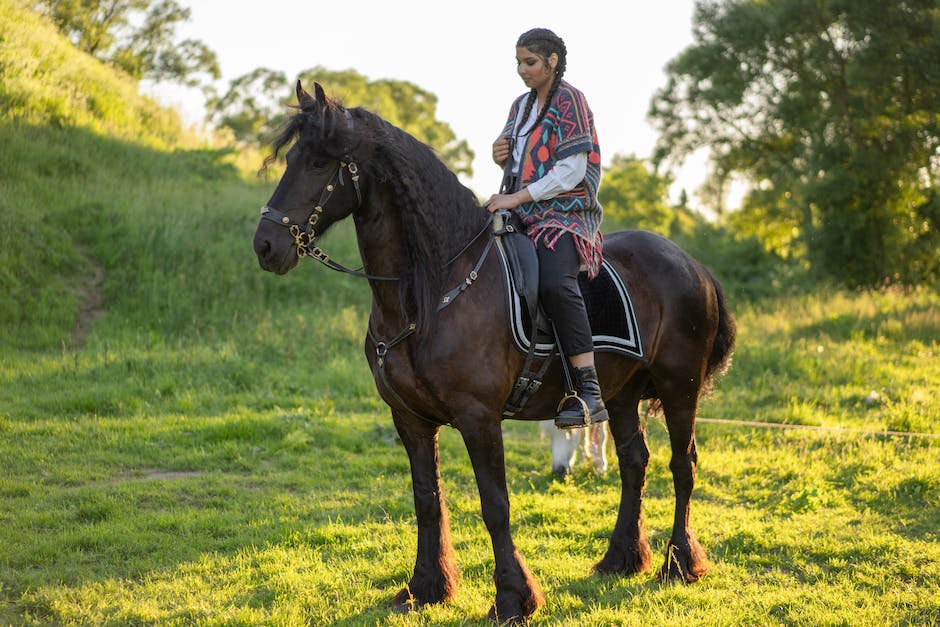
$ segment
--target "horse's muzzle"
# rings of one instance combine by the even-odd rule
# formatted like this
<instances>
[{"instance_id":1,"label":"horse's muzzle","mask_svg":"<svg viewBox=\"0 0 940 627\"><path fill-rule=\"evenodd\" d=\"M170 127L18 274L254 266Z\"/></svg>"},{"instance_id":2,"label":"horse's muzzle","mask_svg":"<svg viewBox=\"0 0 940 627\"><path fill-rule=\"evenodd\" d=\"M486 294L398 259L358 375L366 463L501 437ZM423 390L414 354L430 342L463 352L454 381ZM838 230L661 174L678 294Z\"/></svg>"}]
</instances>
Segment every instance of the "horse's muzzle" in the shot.
<instances>
[{"instance_id":1,"label":"horse's muzzle","mask_svg":"<svg viewBox=\"0 0 940 627\"><path fill-rule=\"evenodd\" d=\"M266 225L262 224L258 227L253 240L253 248L262 269L280 275L285 274L295 267L299 259L295 249L291 244L277 244L276 239L263 232Z\"/></svg>"}]
</instances>

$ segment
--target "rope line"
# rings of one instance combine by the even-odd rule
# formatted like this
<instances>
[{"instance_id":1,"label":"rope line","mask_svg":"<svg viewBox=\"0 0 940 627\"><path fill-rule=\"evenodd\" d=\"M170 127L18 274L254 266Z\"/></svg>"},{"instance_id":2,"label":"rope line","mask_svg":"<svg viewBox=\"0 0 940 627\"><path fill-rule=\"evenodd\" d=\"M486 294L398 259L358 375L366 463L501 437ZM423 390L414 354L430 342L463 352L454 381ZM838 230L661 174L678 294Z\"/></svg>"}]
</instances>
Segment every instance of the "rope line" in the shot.
<instances>
[{"instance_id":1,"label":"rope line","mask_svg":"<svg viewBox=\"0 0 940 627\"><path fill-rule=\"evenodd\" d=\"M697 418L695 422L762 428L771 428L789 430L829 431L836 432L869 435L915 438L940 438L940 433L925 433L884 430L877 430L809 425L761 422L757 421L742 421L726 419L708 418Z\"/></svg>"}]
</instances>

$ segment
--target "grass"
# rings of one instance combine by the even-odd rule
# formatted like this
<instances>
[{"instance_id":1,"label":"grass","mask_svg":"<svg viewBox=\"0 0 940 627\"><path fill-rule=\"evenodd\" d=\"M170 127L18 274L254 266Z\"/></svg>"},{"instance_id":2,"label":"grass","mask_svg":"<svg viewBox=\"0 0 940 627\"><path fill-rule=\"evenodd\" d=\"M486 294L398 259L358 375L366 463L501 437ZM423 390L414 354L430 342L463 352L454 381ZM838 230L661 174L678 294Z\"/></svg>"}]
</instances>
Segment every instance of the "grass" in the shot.
<instances>
[{"instance_id":1,"label":"grass","mask_svg":"<svg viewBox=\"0 0 940 627\"><path fill-rule=\"evenodd\" d=\"M204 415L138 413L108 417L51 418L4 425L4 456L13 471L2 484L2 620L28 623L163 624L482 624L491 598L492 557L468 463L456 433L448 430L442 437L442 464L463 583L455 602L402 617L391 614L387 602L410 575L415 545L407 462L380 407L349 409L325 402L259 411L241 407ZM604 550L620 488L614 473L597 477L582 468L565 482L550 477L547 446L531 425L513 423L505 427L516 541L545 588L550 605L536 617L536 624L822 624L929 623L940 618L936 513L940 500L936 446L918 441L774 432L711 426L700 429L702 459L692 521L713 562L713 571L697 586L662 585L647 576L629 579L594 577L588 571ZM652 462L645 515L654 549L661 554L671 523L673 503L665 431L656 421L650 423Z\"/></svg>"},{"instance_id":2,"label":"grass","mask_svg":"<svg viewBox=\"0 0 940 627\"><path fill-rule=\"evenodd\" d=\"M740 419L837 427L915 432L937 432L940 400L932 391L940 379L937 339L940 326L940 299L935 289L917 289L856 292L836 291L768 299L741 308L738 314L743 327L760 331L740 338L735 362L727 380L719 388L713 401L729 408L730 414Z\"/></svg>"},{"instance_id":3,"label":"grass","mask_svg":"<svg viewBox=\"0 0 940 627\"><path fill-rule=\"evenodd\" d=\"M373 386L361 351L369 300L365 284L312 265L280 278L257 270L249 240L270 183L245 181L201 152L162 152L78 131L10 127L1 130L19 156L20 182L62 145L76 145L108 166L59 169L34 179L29 194L1 196L35 203L19 216L47 207L49 216L71 226L57 242L69 261L43 268L41 280L57 286L48 296L27 272L16 274L21 314L4 320L0 356L0 624L391 624L483 624L492 598L492 555L468 458L456 431L442 432L442 470L463 584L454 602L401 617L390 612L388 602L411 575L416 541L408 462ZM940 624L940 550L937 541L940 471L937 440L769 430L704 423L699 426L700 465L691 523L713 562L713 571L696 586L660 585L650 574L628 579L591 576L590 567L604 552L620 489L615 471L599 477L582 468L564 482L551 477L549 445L530 424L505 424L515 540L546 591L548 603L534 624ZM741 332L733 367L700 411L706 417L815 425L937 432L938 294L928 289L876 292L817 291L803 295L734 304ZM665 426L653 417L648 424L652 454L645 514L658 567L670 531L673 501ZM94 266L102 268L103 313L80 342L71 337ZM332 255L354 261L355 245L348 227L326 242ZM5 232L10 241L26 242L31 231L16 223ZM42 191L52 177L65 195ZM36 316L45 305L59 312L53 317Z\"/></svg>"}]
</instances>

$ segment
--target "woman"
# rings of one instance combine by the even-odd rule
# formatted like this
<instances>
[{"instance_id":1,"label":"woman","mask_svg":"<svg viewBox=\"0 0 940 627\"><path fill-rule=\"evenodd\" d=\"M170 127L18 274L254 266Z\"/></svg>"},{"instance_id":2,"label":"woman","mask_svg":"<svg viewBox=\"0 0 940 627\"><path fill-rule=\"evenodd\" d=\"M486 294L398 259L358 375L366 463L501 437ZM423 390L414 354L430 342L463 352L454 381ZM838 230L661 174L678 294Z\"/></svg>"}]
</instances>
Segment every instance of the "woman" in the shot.
<instances>
[{"instance_id":1,"label":"woman","mask_svg":"<svg viewBox=\"0 0 940 627\"><path fill-rule=\"evenodd\" d=\"M512 209L521 219L528 235L535 243L539 261L539 296L543 307L554 324L562 351L568 357L574 373L574 394L567 394L559 405L555 423L560 428L573 428L607 420L608 416L603 402L595 368L592 335L584 303L577 281L580 265L585 265L591 279L597 275L601 261L602 237L598 229L602 216L597 194L600 177L600 154L591 111L582 93L563 80L566 63L566 48L562 39L548 29L538 28L522 34L516 44L517 71L530 91L520 96L513 102L506 125L493 146L493 159L506 173L502 190L487 201L486 206L491 213L501 209Z\"/></svg>"}]
</instances>

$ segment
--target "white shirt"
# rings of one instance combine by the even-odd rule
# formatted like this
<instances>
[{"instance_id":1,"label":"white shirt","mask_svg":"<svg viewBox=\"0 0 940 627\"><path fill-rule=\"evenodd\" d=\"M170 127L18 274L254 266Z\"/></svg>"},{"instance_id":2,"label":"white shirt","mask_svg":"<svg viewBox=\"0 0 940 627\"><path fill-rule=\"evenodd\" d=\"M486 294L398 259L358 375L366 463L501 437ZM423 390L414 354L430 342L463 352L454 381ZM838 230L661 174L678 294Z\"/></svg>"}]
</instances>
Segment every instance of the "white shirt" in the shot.
<instances>
[{"instance_id":1,"label":"white shirt","mask_svg":"<svg viewBox=\"0 0 940 627\"><path fill-rule=\"evenodd\" d=\"M584 178L586 172L588 152L580 152L557 161L552 168L540 179L532 183L527 188L535 202L552 198L577 186ZM517 137L511 157L512 161L512 173L518 177L524 149L528 135ZM537 101L531 109L527 120L523 125L521 119L524 113L524 107L520 107L515 123L514 132L524 128L528 129L538 117L540 106Z\"/></svg>"}]
</instances>

